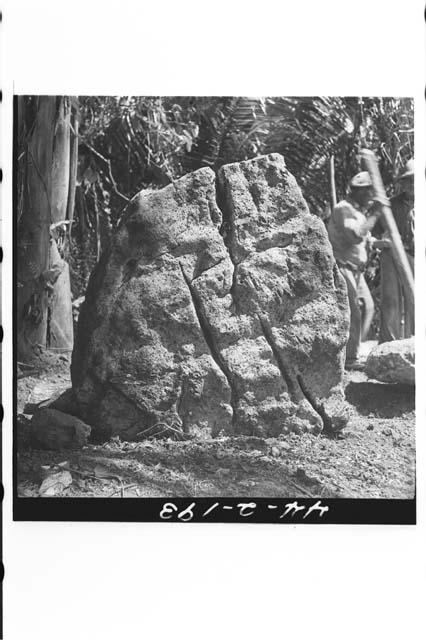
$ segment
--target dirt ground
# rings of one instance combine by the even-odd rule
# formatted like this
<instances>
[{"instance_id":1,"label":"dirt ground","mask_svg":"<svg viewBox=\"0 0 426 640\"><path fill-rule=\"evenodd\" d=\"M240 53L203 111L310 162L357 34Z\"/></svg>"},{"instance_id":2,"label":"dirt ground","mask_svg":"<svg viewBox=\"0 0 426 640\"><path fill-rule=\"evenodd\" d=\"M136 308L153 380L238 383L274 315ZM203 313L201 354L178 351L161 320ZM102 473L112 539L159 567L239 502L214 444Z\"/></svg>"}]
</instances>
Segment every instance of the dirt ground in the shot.
<instances>
[{"instance_id":1,"label":"dirt ground","mask_svg":"<svg viewBox=\"0 0 426 640\"><path fill-rule=\"evenodd\" d=\"M415 392L413 387L385 384L368 379L363 372L346 372L345 377L345 393L352 410L352 417L347 427L336 437L291 434L277 439L264 439L247 437L181 441L152 439L137 443L121 442L117 437L102 445L89 445L80 450L53 452L32 449L21 437L24 409L70 387L69 363L63 355L47 368L25 371L18 381L18 495L22 497L38 497L43 477L41 467L66 463L56 471L67 470L69 486L55 489L55 495L62 497L143 497L200 496L366 498L413 498L415 489Z\"/></svg>"}]
</instances>

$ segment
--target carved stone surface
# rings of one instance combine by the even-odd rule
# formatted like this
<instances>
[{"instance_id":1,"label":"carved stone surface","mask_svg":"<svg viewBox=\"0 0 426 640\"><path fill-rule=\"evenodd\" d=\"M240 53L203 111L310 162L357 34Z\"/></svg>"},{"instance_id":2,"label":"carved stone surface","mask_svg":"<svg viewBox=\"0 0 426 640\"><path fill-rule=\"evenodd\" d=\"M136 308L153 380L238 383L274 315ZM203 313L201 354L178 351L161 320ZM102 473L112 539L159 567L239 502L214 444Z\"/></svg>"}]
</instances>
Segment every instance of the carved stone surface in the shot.
<instances>
[{"instance_id":1,"label":"carved stone surface","mask_svg":"<svg viewBox=\"0 0 426 640\"><path fill-rule=\"evenodd\" d=\"M118 433L124 439L137 439L165 430L216 436L220 433L273 436L290 431L320 431L324 426L335 430L344 426L348 418L341 388L345 347L348 333L348 312L345 286L334 261L323 221L310 214L300 190L280 155L275 154L221 167L217 179L211 170L203 167L159 191L142 191L127 206L110 247L93 272L80 314L72 364L72 381L81 416L92 425L99 440Z\"/></svg>"}]
</instances>

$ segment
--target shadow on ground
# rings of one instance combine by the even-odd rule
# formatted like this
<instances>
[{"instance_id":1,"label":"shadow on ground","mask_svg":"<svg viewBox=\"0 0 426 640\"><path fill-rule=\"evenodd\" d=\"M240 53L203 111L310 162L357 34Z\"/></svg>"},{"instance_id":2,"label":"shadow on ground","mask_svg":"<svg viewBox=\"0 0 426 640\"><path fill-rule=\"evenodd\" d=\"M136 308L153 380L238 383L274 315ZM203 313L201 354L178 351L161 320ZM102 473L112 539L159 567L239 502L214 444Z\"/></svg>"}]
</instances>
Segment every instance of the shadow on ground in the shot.
<instances>
[{"instance_id":1,"label":"shadow on ground","mask_svg":"<svg viewBox=\"0 0 426 640\"><path fill-rule=\"evenodd\" d=\"M359 414L366 415L373 413L378 417L383 418L387 418L400 417L415 410L415 388L411 386L405 385L388 384L370 381L363 381L361 382L351 381L346 385L345 395L348 402L355 407Z\"/></svg>"}]
</instances>

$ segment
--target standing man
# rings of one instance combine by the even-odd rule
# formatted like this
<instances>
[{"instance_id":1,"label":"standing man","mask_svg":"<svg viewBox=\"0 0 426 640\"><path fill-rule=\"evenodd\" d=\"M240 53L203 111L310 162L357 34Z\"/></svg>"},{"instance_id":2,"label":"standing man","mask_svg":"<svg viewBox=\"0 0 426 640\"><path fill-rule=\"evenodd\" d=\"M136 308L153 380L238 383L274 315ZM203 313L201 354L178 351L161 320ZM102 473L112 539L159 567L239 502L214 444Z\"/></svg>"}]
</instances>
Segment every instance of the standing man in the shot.
<instances>
[{"instance_id":1,"label":"standing man","mask_svg":"<svg viewBox=\"0 0 426 640\"><path fill-rule=\"evenodd\" d=\"M379 343L406 338L414 335L414 307L406 299L390 248L385 248L381 253L380 261L381 267L381 294ZM394 218L400 234L413 274L414 274L414 162L411 158L407 163L404 170L398 179L400 187L400 193L391 199L391 206Z\"/></svg>"},{"instance_id":2,"label":"standing man","mask_svg":"<svg viewBox=\"0 0 426 640\"><path fill-rule=\"evenodd\" d=\"M356 366L361 340L366 338L373 318L374 310L374 303L363 274L368 260L370 247L372 243L371 230L375 225L380 215L379 209L372 205L373 192L371 180L368 172L364 171L354 176L350 183L350 194L347 200L343 200L336 205L332 211L328 226L329 236L335 258L341 272L346 282L350 309L350 333L346 351L346 367L351 368ZM369 206L371 212L368 216Z\"/></svg>"}]
</instances>

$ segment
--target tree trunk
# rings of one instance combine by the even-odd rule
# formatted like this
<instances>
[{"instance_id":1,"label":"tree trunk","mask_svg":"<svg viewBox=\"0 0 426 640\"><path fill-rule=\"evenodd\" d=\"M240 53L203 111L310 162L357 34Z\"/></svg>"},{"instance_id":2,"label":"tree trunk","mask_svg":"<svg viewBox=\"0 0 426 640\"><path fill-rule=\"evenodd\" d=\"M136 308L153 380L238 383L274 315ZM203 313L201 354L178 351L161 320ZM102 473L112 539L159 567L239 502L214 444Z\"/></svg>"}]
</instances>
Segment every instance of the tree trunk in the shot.
<instances>
[{"instance_id":1,"label":"tree trunk","mask_svg":"<svg viewBox=\"0 0 426 640\"><path fill-rule=\"evenodd\" d=\"M56 223L66 220L70 173L70 128L71 106L69 97L60 97L55 127L53 157L52 168L52 186L51 193L52 209L51 222Z\"/></svg>"},{"instance_id":2,"label":"tree trunk","mask_svg":"<svg viewBox=\"0 0 426 640\"><path fill-rule=\"evenodd\" d=\"M73 344L73 327L69 270L68 265L64 259L67 243L67 218L74 207L74 200L77 164L76 159L78 129L75 136L71 139L70 125L72 112L70 97L57 98L53 96L29 97L18 97L18 181L18 263L17 304L18 358L22 361L29 361L40 348L49 348L56 351L71 351Z\"/></svg>"},{"instance_id":3,"label":"tree trunk","mask_svg":"<svg viewBox=\"0 0 426 640\"><path fill-rule=\"evenodd\" d=\"M55 131L52 172L52 224L57 226L53 226L51 233L50 258L50 269L54 270L56 274L49 300L48 322L46 343L47 347L58 352L62 351L71 352L73 345L73 324L69 270L69 264L63 259L66 254L66 246L68 241L67 222L67 216L70 200L74 198L75 186L75 173L77 165L72 154L76 152L71 143L71 101L69 97L60 97ZM70 195L70 186L73 191ZM71 176L71 168L74 173Z\"/></svg>"},{"instance_id":4,"label":"tree trunk","mask_svg":"<svg viewBox=\"0 0 426 640\"><path fill-rule=\"evenodd\" d=\"M49 231L51 215L51 182L54 124L56 108L56 98L52 96L42 96L34 99L31 103L25 98L18 99L18 129L24 136L23 147L18 150L23 155L26 173L25 180L21 182L18 175L18 184L22 184L22 192L18 197L22 196L23 208L18 230L17 307L18 359L24 361L31 360L37 345L46 346L46 340L48 305L48 291L46 287L49 267ZM33 105L35 113L30 127L28 123Z\"/></svg>"},{"instance_id":5,"label":"tree trunk","mask_svg":"<svg viewBox=\"0 0 426 640\"><path fill-rule=\"evenodd\" d=\"M58 274L57 278L54 283L52 291L50 295L47 334L47 344L48 348L57 352L71 352L73 345L73 323L71 293L69 266L67 262L61 258L56 242L52 239L50 250L50 266L51 270Z\"/></svg>"}]
</instances>

